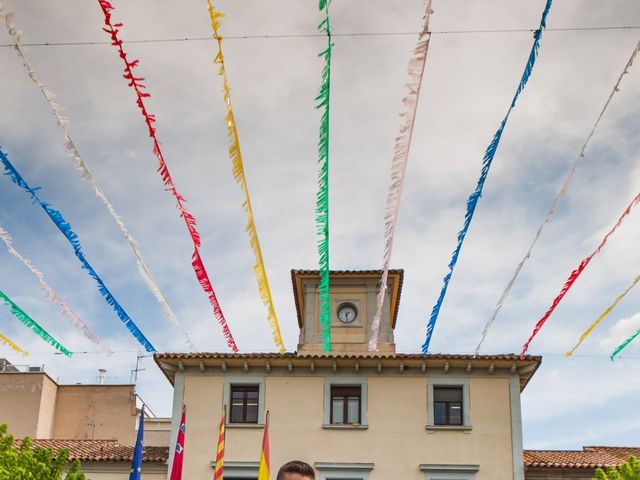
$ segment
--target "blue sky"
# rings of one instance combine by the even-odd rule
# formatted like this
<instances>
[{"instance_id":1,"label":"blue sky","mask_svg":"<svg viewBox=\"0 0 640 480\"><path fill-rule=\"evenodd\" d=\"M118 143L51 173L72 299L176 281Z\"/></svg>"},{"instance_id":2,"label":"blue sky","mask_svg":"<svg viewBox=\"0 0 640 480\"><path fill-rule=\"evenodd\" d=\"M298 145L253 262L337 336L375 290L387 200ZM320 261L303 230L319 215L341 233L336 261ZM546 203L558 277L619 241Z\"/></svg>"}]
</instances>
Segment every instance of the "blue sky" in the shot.
<instances>
[{"instance_id":1,"label":"blue sky","mask_svg":"<svg viewBox=\"0 0 640 480\"><path fill-rule=\"evenodd\" d=\"M527 246L639 38L639 29L545 33L535 71L510 119L465 244L431 344L432 352L471 353L501 292ZM482 156L513 95L531 45L531 33L434 34L429 53L391 266L407 271L395 338L400 352L419 352L428 315L437 297L463 218L467 197L477 182ZM320 38L276 38L228 40L223 44L254 212L280 323L288 350L295 350L297 332L289 269L316 267L314 212L319 113L312 108L323 65L317 55L325 42ZM190 268L191 244L170 195L163 188L142 119L121 73L121 62L111 45L29 47L29 58L38 75L66 108L71 133L82 155L135 238L154 277L201 350L227 351L220 331ZM634 211L575 285L532 344L530 353L544 355L543 365L522 396L525 448L573 448L588 444L637 444L640 417L629 415L640 396L640 346L631 344L614 364L607 357L616 344L640 326L639 292L633 290L569 361L561 357L582 332L639 274L640 211ZM220 79L212 62L216 49L211 41L127 44L130 58L138 58L152 96L147 105L157 117L158 135L176 184L199 221L204 261L237 342L242 352L275 350L252 274L253 259L245 235L241 193L230 172ZM331 113L331 268L380 268L382 255L384 201L413 36L411 35L335 37ZM517 352L578 261L590 253L639 189L640 177L639 64L626 76L581 164L570 191L547 228L483 346L483 353ZM125 309L160 351L182 351L186 347L138 275L133 254L87 182L82 181L64 152L62 135L46 103L11 48L0 48L3 76L0 92L0 145L26 179L73 224L89 260ZM94 352L63 359L10 316L8 309L0 310L0 330L33 354L25 360L0 345L0 354L17 363L44 364L52 376L66 382L91 381L102 367L111 381L127 381L139 346L102 299L53 223L5 178L0 178L0 225L14 237L14 247L41 269L53 287L116 353L111 359ZM29 42L105 41L97 2L3 1ZM123 39L205 37L211 35L205 1L143 1L115 3L114 21L124 21ZM231 2L215 2L224 13L222 33L227 36L313 33L321 18L312 2L293 0ZM544 4L543 0L435 1L432 22L433 31L536 28ZM73 351L98 352L40 293L36 279L1 246L0 288ZM335 32L410 32L419 30L422 1L334 1L332 13ZM549 28L640 24L640 4L632 0L565 0L552 6ZM169 415L171 389L150 359L144 359L138 391L158 414ZM5 29L0 30L0 43L11 43Z\"/></svg>"}]
</instances>

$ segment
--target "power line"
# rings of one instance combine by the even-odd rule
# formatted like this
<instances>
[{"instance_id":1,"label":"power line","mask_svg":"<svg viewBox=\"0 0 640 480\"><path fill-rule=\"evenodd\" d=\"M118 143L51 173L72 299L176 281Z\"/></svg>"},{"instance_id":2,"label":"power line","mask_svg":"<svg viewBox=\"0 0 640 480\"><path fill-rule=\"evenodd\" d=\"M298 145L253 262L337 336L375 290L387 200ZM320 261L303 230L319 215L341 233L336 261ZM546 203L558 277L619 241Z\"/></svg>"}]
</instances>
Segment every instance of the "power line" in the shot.
<instances>
[{"instance_id":1,"label":"power line","mask_svg":"<svg viewBox=\"0 0 640 480\"><path fill-rule=\"evenodd\" d=\"M428 32L433 35L459 35L482 34L525 33L533 33L535 29L519 28L521 29L492 29L460 30L442 30ZM320 38L327 36L321 33L301 34L234 35L223 37L223 40L281 39ZM597 31L628 30L640 29L640 25L627 25L621 26L581 27L549 28L545 30L548 32L574 32ZM167 38L143 39L124 41L125 44L164 43L171 43L205 41L214 41L212 36L204 37L189 37ZM421 32L408 31L406 32L376 32L332 33L332 37L368 37L391 36L415 36ZM110 45L110 41L80 41L76 42L45 42L23 43L22 45L26 47L63 46ZM0 44L0 47L14 47L11 43Z\"/></svg>"}]
</instances>

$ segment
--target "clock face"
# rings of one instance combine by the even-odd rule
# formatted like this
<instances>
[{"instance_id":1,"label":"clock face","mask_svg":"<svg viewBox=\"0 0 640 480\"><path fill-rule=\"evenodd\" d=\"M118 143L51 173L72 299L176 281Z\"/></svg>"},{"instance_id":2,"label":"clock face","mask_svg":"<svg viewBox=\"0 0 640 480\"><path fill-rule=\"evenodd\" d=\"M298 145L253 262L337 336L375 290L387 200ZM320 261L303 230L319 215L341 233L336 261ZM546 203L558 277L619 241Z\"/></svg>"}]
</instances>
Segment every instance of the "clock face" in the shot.
<instances>
[{"instance_id":1,"label":"clock face","mask_svg":"<svg viewBox=\"0 0 640 480\"><path fill-rule=\"evenodd\" d=\"M352 323L356 319L357 315L357 310L355 306L351 303L343 303L338 307L337 312L338 319L342 322L346 324Z\"/></svg>"}]
</instances>

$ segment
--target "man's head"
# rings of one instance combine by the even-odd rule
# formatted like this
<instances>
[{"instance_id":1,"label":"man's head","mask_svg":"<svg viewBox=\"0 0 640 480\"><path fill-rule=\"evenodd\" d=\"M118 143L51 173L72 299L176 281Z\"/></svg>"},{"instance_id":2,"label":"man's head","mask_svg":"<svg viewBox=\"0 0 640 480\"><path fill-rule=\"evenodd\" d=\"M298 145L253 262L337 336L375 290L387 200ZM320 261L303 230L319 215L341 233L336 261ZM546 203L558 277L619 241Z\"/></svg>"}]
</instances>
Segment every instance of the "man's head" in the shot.
<instances>
[{"instance_id":1,"label":"man's head","mask_svg":"<svg viewBox=\"0 0 640 480\"><path fill-rule=\"evenodd\" d=\"M308 464L298 460L294 460L283 465L278 472L276 480L315 480L315 474L313 468Z\"/></svg>"}]
</instances>

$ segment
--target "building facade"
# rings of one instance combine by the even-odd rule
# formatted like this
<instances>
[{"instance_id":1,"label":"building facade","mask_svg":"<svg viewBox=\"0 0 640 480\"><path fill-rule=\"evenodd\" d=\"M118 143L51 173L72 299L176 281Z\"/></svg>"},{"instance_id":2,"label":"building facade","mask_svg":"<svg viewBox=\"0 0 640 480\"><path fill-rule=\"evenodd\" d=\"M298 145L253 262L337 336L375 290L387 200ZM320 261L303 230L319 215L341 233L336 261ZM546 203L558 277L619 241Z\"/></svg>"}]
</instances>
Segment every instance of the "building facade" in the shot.
<instances>
[{"instance_id":1,"label":"building facade","mask_svg":"<svg viewBox=\"0 0 640 480\"><path fill-rule=\"evenodd\" d=\"M0 424L7 424L10 433L16 438L30 437L36 439L91 440L97 439L116 440L123 445L131 445L135 443L140 401L135 392L135 384L81 384L63 385L56 382L44 371L44 367L18 367L3 359L0 363ZM150 417L145 420L145 443L151 446L169 446L170 426L170 419Z\"/></svg>"},{"instance_id":2,"label":"building facade","mask_svg":"<svg viewBox=\"0 0 640 480\"><path fill-rule=\"evenodd\" d=\"M317 469L320 480L356 479L363 480L525 480L519 395L540 364L540 357L505 355L428 355L395 353L394 333L402 285L402 270L391 271L379 336L378 352L367 351L380 271L344 271L331 273L331 352L322 352L322 331L318 314L317 271L292 271L292 278L300 331L299 351L282 355L269 353L233 354L211 353L175 354L155 354L156 361L174 387L174 397L171 445L175 445L182 408L186 406L186 434L183 478L194 480L212 478L219 420L226 407L225 479L256 479L259 453L267 410L270 416L271 462L274 475L280 464L293 459L305 460Z\"/></svg>"}]
</instances>

